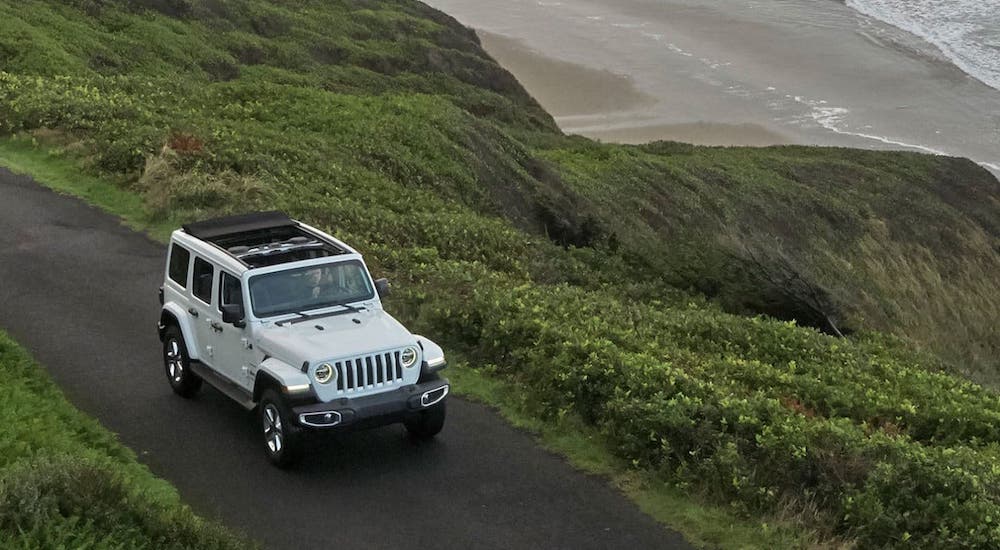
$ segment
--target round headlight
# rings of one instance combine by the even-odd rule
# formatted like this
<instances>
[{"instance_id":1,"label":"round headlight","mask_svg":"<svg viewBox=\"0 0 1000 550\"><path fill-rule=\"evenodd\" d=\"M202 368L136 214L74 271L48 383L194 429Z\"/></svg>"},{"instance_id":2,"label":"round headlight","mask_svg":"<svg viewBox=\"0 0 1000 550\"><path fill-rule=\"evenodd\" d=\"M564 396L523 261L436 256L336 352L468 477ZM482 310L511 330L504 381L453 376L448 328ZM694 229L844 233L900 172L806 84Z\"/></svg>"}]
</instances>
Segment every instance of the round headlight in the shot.
<instances>
[{"instance_id":1,"label":"round headlight","mask_svg":"<svg viewBox=\"0 0 1000 550\"><path fill-rule=\"evenodd\" d=\"M415 365L417 360L418 353L416 347L407 347L402 351L400 360L404 368L409 368Z\"/></svg>"},{"instance_id":2,"label":"round headlight","mask_svg":"<svg viewBox=\"0 0 1000 550\"><path fill-rule=\"evenodd\" d=\"M314 375L318 383L327 384L336 378L336 371L329 363L324 363L317 367Z\"/></svg>"}]
</instances>

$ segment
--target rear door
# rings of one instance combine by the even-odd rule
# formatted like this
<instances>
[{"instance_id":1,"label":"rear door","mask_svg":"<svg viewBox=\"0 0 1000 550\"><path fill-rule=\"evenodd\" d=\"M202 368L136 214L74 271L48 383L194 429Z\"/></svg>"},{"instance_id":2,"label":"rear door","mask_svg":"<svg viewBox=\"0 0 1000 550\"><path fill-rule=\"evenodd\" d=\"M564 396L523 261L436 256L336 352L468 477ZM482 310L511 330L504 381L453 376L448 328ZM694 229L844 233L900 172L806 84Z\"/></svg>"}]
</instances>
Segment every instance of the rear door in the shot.
<instances>
[{"instance_id":1,"label":"rear door","mask_svg":"<svg viewBox=\"0 0 1000 550\"><path fill-rule=\"evenodd\" d=\"M215 324L221 324L220 316L216 314L216 307L213 303L214 291L217 270L212 263L196 255L194 259L192 268L191 295L189 314L193 317L192 321L197 337L199 356L202 363L216 370L216 331Z\"/></svg>"}]
</instances>

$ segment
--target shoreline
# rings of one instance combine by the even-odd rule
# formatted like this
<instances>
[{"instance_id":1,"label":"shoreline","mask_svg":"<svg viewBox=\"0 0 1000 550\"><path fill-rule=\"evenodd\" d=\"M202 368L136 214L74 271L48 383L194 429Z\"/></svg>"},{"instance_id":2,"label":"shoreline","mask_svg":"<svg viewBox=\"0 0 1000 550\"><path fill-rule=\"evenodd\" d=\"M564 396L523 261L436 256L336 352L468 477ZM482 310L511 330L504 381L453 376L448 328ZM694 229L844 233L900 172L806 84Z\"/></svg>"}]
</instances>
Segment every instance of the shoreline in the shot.
<instances>
[{"instance_id":1,"label":"shoreline","mask_svg":"<svg viewBox=\"0 0 1000 550\"><path fill-rule=\"evenodd\" d=\"M956 44L953 40L930 30L930 26L945 24L954 25L956 22L947 18L934 20L914 20L901 17L898 11L882 11L861 0L838 0L843 2L847 7L863 15L899 29L914 36L921 41L933 47L937 54L948 63L953 65L965 74L987 86L1000 91L1000 75L995 66L981 65L970 60L980 55L989 55L989 50L996 47L989 43L991 39L996 40L997 34L982 38L983 42L977 43ZM994 21L982 23L982 27L969 31L973 34L983 33L990 24L998 22ZM969 46L980 51L968 51ZM921 5L911 7L919 9ZM997 58L993 57L995 65Z\"/></svg>"},{"instance_id":2,"label":"shoreline","mask_svg":"<svg viewBox=\"0 0 1000 550\"><path fill-rule=\"evenodd\" d=\"M661 122L650 116L656 105L671 98L657 98L641 90L629 76L553 58L532 49L520 41L503 35L475 29L484 49L519 80L525 88L553 117L564 133L580 135L600 141L629 144L637 144L660 140L665 140L712 146L767 146L800 143L779 132L754 123L725 123L709 121L675 122Z\"/></svg>"},{"instance_id":3,"label":"shoreline","mask_svg":"<svg viewBox=\"0 0 1000 550\"><path fill-rule=\"evenodd\" d=\"M477 30L485 49L510 71L553 116L564 131L606 141L633 143L662 138L706 145L760 145L793 144L926 152L969 158L1000 176L1000 93L945 60L937 48L911 33L864 15L840 1L789 0L778 5L770 3L720 5L696 0L569 0L542 2L524 0L487 4L464 0L427 0L432 5Z\"/></svg>"}]
</instances>

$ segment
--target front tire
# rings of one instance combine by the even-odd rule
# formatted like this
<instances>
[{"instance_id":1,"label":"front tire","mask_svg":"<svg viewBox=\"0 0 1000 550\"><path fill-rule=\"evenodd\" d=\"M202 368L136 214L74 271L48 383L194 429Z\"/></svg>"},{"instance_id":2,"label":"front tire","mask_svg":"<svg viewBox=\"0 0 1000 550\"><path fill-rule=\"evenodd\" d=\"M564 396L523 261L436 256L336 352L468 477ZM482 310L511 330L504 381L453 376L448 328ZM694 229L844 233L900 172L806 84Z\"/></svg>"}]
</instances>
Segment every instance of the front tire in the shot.
<instances>
[{"instance_id":1,"label":"front tire","mask_svg":"<svg viewBox=\"0 0 1000 550\"><path fill-rule=\"evenodd\" d=\"M166 376L174 392L184 398L189 398L195 395L202 385L202 381L190 368L190 361L181 330L175 325L167 328L163 339L163 357Z\"/></svg>"},{"instance_id":2,"label":"front tire","mask_svg":"<svg viewBox=\"0 0 1000 550\"><path fill-rule=\"evenodd\" d=\"M435 437L443 428L446 416L446 402L443 402L419 413L415 418L405 421L404 424L411 437L418 440L429 440Z\"/></svg>"},{"instance_id":3,"label":"front tire","mask_svg":"<svg viewBox=\"0 0 1000 550\"><path fill-rule=\"evenodd\" d=\"M291 412L280 395L274 389L269 389L264 392L258 407L263 435L264 448L269 461L276 466L283 469L290 467L298 461L301 455L301 437L300 429L291 423Z\"/></svg>"}]
</instances>

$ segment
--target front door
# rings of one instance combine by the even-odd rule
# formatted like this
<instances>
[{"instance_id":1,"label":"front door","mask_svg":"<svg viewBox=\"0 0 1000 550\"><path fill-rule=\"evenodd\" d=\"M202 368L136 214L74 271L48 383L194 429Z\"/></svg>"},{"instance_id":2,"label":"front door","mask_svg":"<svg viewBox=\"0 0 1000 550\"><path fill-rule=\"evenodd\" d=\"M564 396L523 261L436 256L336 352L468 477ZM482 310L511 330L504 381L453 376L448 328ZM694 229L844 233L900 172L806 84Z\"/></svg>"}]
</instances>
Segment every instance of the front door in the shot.
<instances>
[{"instance_id":1,"label":"front door","mask_svg":"<svg viewBox=\"0 0 1000 550\"><path fill-rule=\"evenodd\" d=\"M247 364L250 357L249 344L249 334L245 327L240 327L222 322L221 305L243 304L243 299L240 279L224 271L220 271L219 291L217 297L217 305L214 313L218 320L219 329L215 329L214 336L216 343L215 353L218 358L216 369L222 374L243 388L248 390L253 387L252 373Z\"/></svg>"}]
</instances>

